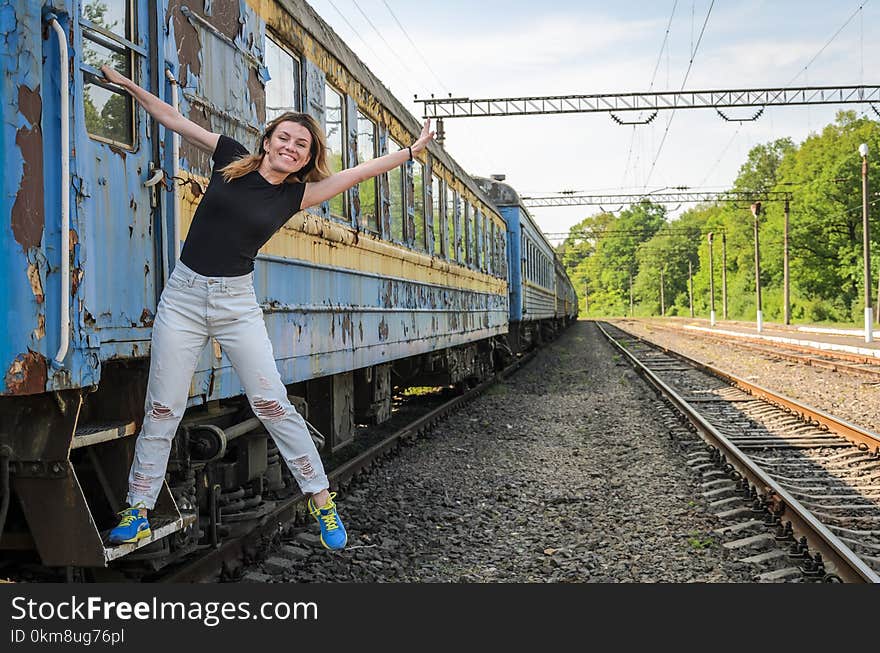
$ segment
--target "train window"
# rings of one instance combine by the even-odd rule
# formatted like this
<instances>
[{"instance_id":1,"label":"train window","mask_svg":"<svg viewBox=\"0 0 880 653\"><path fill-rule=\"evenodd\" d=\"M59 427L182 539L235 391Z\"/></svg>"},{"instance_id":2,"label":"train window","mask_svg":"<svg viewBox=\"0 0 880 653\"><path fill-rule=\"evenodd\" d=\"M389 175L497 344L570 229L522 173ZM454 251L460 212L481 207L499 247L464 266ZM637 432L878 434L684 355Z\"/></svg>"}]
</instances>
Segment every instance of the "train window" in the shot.
<instances>
[{"instance_id":1,"label":"train window","mask_svg":"<svg viewBox=\"0 0 880 653\"><path fill-rule=\"evenodd\" d=\"M375 177L358 184L360 211L359 219L361 228L375 232L379 232L377 205L377 181ZM376 127L374 122L358 111L357 116L357 165L376 157Z\"/></svg>"},{"instance_id":2,"label":"train window","mask_svg":"<svg viewBox=\"0 0 880 653\"><path fill-rule=\"evenodd\" d=\"M265 86L266 98L266 122L287 111L299 111L301 106L300 91L301 85L299 60L290 54L271 38L266 38L265 61L270 77Z\"/></svg>"},{"instance_id":3,"label":"train window","mask_svg":"<svg viewBox=\"0 0 880 653\"><path fill-rule=\"evenodd\" d=\"M481 269L485 272L489 270L489 261L487 256L489 249L488 245L489 241L487 229L489 220L484 212L481 217L481 262Z\"/></svg>"},{"instance_id":4,"label":"train window","mask_svg":"<svg viewBox=\"0 0 880 653\"><path fill-rule=\"evenodd\" d=\"M428 251L427 242L426 224L425 201L424 166L420 161L416 160L413 163L414 208L414 220L416 232L415 243L416 247L424 251Z\"/></svg>"},{"instance_id":5,"label":"train window","mask_svg":"<svg viewBox=\"0 0 880 653\"><path fill-rule=\"evenodd\" d=\"M528 266L527 274L527 278L531 281L534 277L534 273L533 258L531 242L527 240L527 268Z\"/></svg>"},{"instance_id":6,"label":"train window","mask_svg":"<svg viewBox=\"0 0 880 653\"><path fill-rule=\"evenodd\" d=\"M82 5L81 19L82 35L82 61L84 113L86 130L92 138L133 149L135 141L134 101L128 93L119 92L116 88L106 83L99 71L101 66L108 65L127 77L135 79L133 74L134 52L132 40L135 26L135 17L132 0L86 0Z\"/></svg>"},{"instance_id":7,"label":"train window","mask_svg":"<svg viewBox=\"0 0 880 653\"><path fill-rule=\"evenodd\" d=\"M459 259L464 263L470 263L471 255L472 252L471 245L472 234L471 229L471 221L472 205L468 202L464 202L464 216L461 258Z\"/></svg>"},{"instance_id":8,"label":"train window","mask_svg":"<svg viewBox=\"0 0 880 653\"><path fill-rule=\"evenodd\" d=\"M501 276L506 278L508 274L507 247L507 234L506 229L501 229L499 233L499 258L501 266Z\"/></svg>"},{"instance_id":9,"label":"train window","mask_svg":"<svg viewBox=\"0 0 880 653\"><path fill-rule=\"evenodd\" d=\"M449 260L454 260L456 256L455 253L455 210L454 195L452 190L448 184L444 182L445 194L445 208L446 240L447 244L446 249L446 255Z\"/></svg>"},{"instance_id":10,"label":"train window","mask_svg":"<svg viewBox=\"0 0 880 653\"><path fill-rule=\"evenodd\" d=\"M495 253L496 233L494 220L493 222L490 218L489 223L488 244L488 254L489 258L488 263L489 273L494 274L497 272L496 266Z\"/></svg>"},{"instance_id":11,"label":"train window","mask_svg":"<svg viewBox=\"0 0 880 653\"><path fill-rule=\"evenodd\" d=\"M476 253L477 233L476 229L477 219L477 209L476 205L470 205L470 218L468 227L470 232L469 234L468 251L468 258L470 263L473 268L477 267Z\"/></svg>"},{"instance_id":12,"label":"train window","mask_svg":"<svg viewBox=\"0 0 880 653\"><path fill-rule=\"evenodd\" d=\"M389 188L390 232L390 238L397 242L404 242L404 226L407 213L404 189L406 181L405 164L388 172ZM399 151L403 148L392 139L388 139L389 154Z\"/></svg>"},{"instance_id":13,"label":"train window","mask_svg":"<svg viewBox=\"0 0 880 653\"><path fill-rule=\"evenodd\" d=\"M435 175L431 175L431 208L434 218L434 253L439 256L448 255L449 250L446 244L447 234L449 231L449 222L441 211L440 206L440 179Z\"/></svg>"},{"instance_id":14,"label":"train window","mask_svg":"<svg viewBox=\"0 0 880 653\"><path fill-rule=\"evenodd\" d=\"M474 254L473 261L476 269L482 269L483 264L482 249L482 212L480 208L475 207L473 218L474 226L473 230L474 236Z\"/></svg>"},{"instance_id":15,"label":"train window","mask_svg":"<svg viewBox=\"0 0 880 653\"><path fill-rule=\"evenodd\" d=\"M339 172L345 168L345 114L342 95L327 84L325 90L325 126L327 151L327 158L331 173ZM330 213L332 217L347 222L346 213L346 193L341 193L329 200Z\"/></svg>"}]
</instances>

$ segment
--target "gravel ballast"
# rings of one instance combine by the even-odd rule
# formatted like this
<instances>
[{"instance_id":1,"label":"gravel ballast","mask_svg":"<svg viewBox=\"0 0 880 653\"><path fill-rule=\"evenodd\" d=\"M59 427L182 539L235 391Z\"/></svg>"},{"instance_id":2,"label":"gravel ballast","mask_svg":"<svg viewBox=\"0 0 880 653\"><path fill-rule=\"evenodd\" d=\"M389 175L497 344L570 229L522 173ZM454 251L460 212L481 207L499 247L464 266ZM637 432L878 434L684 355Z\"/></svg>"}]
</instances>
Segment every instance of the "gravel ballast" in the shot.
<instances>
[{"instance_id":1,"label":"gravel ballast","mask_svg":"<svg viewBox=\"0 0 880 653\"><path fill-rule=\"evenodd\" d=\"M355 480L336 501L349 531L349 547L343 552L327 552L316 542L317 524L292 530L266 561L248 568L243 580L290 582L751 582L750 570L727 554L711 531L721 525L706 507L696 474L686 465L679 433L653 392L610 346L592 323L581 320L573 325L517 373L435 427L433 431Z\"/></svg>"}]
</instances>

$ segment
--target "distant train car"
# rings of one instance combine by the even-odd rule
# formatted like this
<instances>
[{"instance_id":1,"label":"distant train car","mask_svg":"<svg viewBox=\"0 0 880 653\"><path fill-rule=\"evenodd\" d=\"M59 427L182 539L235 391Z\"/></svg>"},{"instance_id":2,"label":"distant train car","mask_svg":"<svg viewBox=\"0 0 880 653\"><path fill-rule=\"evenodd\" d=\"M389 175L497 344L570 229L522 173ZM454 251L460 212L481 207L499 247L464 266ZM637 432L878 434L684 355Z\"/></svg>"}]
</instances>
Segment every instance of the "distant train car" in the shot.
<instances>
[{"instance_id":1,"label":"distant train car","mask_svg":"<svg viewBox=\"0 0 880 653\"><path fill-rule=\"evenodd\" d=\"M498 207L507 224L509 248L510 320L508 340L514 351L522 351L554 335L577 316L578 306L576 292L563 266L556 256L554 250L530 215L516 191L503 181L505 177L497 175L490 178L475 178L480 186Z\"/></svg>"}]
</instances>

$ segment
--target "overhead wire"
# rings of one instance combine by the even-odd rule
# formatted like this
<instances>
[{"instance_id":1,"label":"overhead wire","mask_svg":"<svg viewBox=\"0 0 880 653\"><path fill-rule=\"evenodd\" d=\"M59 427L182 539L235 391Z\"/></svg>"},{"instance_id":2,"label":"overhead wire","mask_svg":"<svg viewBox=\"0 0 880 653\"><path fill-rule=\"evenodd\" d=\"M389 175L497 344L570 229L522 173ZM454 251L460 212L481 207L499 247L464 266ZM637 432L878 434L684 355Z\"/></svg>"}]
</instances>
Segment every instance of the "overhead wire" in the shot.
<instances>
[{"instance_id":1,"label":"overhead wire","mask_svg":"<svg viewBox=\"0 0 880 653\"><path fill-rule=\"evenodd\" d=\"M674 0L671 12L666 28L665 33L650 82L649 91L652 90L661 61L664 49L668 50L667 45L673 20L677 6L679 0ZM622 183L625 184L627 175L629 171L629 164L635 139L636 125L633 125L630 143L627 155Z\"/></svg>"},{"instance_id":2,"label":"overhead wire","mask_svg":"<svg viewBox=\"0 0 880 653\"><path fill-rule=\"evenodd\" d=\"M410 36L386 0L382 0L395 22L398 26L417 54L421 59L425 65L425 66L444 91L449 93L449 89L445 86L439 77L435 72L426 58L422 53L416 44Z\"/></svg>"},{"instance_id":3,"label":"overhead wire","mask_svg":"<svg viewBox=\"0 0 880 653\"><path fill-rule=\"evenodd\" d=\"M360 33L360 31L355 28L345 15L335 4L332 0L327 0L327 1L339 15L352 32L358 37L365 46L376 58L382 65L387 65L384 60L369 44Z\"/></svg>"},{"instance_id":4,"label":"overhead wire","mask_svg":"<svg viewBox=\"0 0 880 653\"><path fill-rule=\"evenodd\" d=\"M698 50L705 32L706 27L716 0L712 0L703 23L698 39L691 54L687 70L681 85L680 91L683 90L691 70ZM656 154L652 163L645 181L646 186L649 184L651 176L664 146L671 124L677 109L673 109L669 118Z\"/></svg>"},{"instance_id":5,"label":"overhead wire","mask_svg":"<svg viewBox=\"0 0 880 653\"><path fill-rule=\"evenodd\" d=\"M366 13L362 9L356 0L352 0L355 7L364 18L368 24L386 46L388 49L406 71L411 74L413 73L400 56L374 24Z\"/></svg>"},{"instance_id":6,"label":"overhead wire","mask_svg":"<svg viewBox=\"0 0 880 653\"><path fill-rule=\"evenodd\" d=\"M836 38L842 31L863 8L871 0L863 0L859 6L837 30L831 37L810 60L785 86L788 87L800 76L806 72L809 67L824 51Z\"/></svg>"},{"instance_id":7,"label":"overhead wire","mask_svg":"<svg viewBox=\"0 0 880 653\"><path fill-rule=\"evenodd\" d=\"M332 0L326 0L340 16L349 28L360 40L364 45L373 55L379 64L386 68L391 68L386 60L380 55L376 51L364 38L361 34L360 30L354 27L347 17L336 5ZM356 0L352 0L355 5L373 29L391 50L393 55L400 61L399 57L396 53L388 44L369 19L363 12L357 4ZM414 90L406 80L413 75L404 64L404 68L407 73L400 78L400 82L406 89L409 94L415 95Z\"/></svg>"}]
</instances>

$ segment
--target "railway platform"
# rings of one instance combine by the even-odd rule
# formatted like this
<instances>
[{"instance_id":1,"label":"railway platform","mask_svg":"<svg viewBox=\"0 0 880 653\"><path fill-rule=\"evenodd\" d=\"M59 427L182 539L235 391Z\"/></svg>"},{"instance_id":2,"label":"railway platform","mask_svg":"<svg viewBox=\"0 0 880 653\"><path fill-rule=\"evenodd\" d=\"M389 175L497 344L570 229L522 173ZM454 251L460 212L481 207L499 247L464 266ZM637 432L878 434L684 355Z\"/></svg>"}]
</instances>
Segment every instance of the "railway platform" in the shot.
<instances>
[{"instance_id":1,"label":"railway platform","mask_svg":"<svg viewBox=\"0 0 880 653\"><path fill-rule=\"evenodd\" d=\"M700 331L733 337L779 343L863 355L880 359L880 330L875 330L873 335L874 341L868 344L864 340L864 331L857 329L845 329L806 325L787 325L765 322L759 334L755 322L731 321L716 321L715 326L710 326L709 319L691 318L666 318L662 321L667 324L673 324L686 330Z\"/></svg>"}]
</instances>

